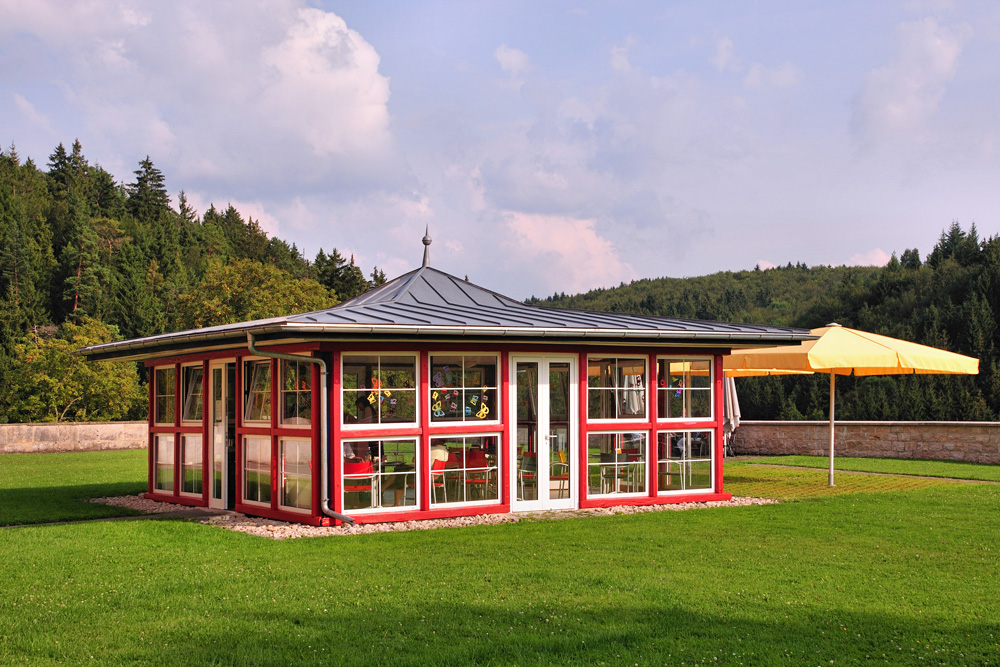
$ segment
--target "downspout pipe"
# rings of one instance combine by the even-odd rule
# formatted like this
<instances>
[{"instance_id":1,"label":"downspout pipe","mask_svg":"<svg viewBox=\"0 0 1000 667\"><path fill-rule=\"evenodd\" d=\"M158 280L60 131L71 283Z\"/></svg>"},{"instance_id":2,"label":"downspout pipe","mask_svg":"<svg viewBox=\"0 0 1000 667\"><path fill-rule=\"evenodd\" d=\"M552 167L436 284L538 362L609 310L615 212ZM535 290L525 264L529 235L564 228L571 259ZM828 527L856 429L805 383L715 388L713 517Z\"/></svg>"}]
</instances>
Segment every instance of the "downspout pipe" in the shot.
<instances>
[{"instance_id":1,"label":"downspout pipe","mask_svg":"<svg viewBox=\"0 0 1000 667\"><path fill-rule=\"evenodd\" d=\"M330 504L329 473L329 446L328 375L327 363L319 357L309 357L262 350L256 348L252 332L247 331L248 350L254 355L282 360L300 362L305 361L319 366L321 382L321 426L320 430L321 452L321 487L322 491L321 508L324 514L348 524L355 525L355 520L351 517L333 510Z\"/></svg>"}]
</instances>

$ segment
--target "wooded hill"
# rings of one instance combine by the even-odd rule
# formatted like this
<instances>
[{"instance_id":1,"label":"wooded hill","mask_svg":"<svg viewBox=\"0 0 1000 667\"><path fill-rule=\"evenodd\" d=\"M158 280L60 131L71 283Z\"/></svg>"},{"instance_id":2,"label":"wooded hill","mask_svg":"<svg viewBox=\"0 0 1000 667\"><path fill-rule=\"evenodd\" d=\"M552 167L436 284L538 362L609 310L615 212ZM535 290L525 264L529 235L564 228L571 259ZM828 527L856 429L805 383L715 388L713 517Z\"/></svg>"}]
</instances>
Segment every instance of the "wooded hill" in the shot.
<instances>
[{"instance_id":1,"label":"wooded hill","mask_svg":"<svg viewBox=\"0 0 1000 667\"><path fill-rule=\"evenodd\" d=\"M955 351L980 359L980 375L972 377L950 376L910 376L837 379L837 417L846 420L996 420L1000 414L1000 377L997 354L1000 343L1000 240L997 236L981 239L974 223L967 232L955 221L944 232L924 262L917 249L908 249L884 267L809 267L799 264L763 270L723 272L701 277L646 279L572 296L561 294L530 301L539 305L733 322L814 328L834 323ZM828 412L828 375L798 377L741 379L737 382L744 419L826 419Z\"/></svg>"},{"instance_id":2,"label":"wooded hill","mask_svg":"<svg viewBox=\"0 0 1000 667\"><path fill-rule=\"evenodd\" d=\"M0 388L0 422L145 418L144 369L132 363L89 364L70 352L84 345L329 307L386 280L376 267L368 275L334 248L309 260L293 245L267 235L253 218L244 219L234 207L210 208L199 216L180 191L173 207L162 174L148 157L139 162L131 183L119 183L105 170L88 162L78 141L69 150L57 145L43 170L11 149L0 152ZM1000 311L1000 242L996 236L981 240L974 224L967 232L953 222L924 262L916 249L907 250L883 268L791 265L772 269L722 273L686 279L647 279L573 296L563 294L528 301L548 306L811 328L832 322L941 347L981 359L981 374L975 377L882 377L838 380L838 417L845 419L996 420L1000 411L997 315ZM828 385L826 377L740 379L739 386L745 418L826 418Z\"/></svg>"},{"instance_id":3,"label":"wooded hill","mask_svg":"<svg viewBox=\"0 0 1000 667\"><path fill-rule=\"evenodd\" d=\"M132 183L121 184L98 165L90 165L78 140L68 152L61 143L49 157L46 170L39 169L30 158L22 161L14 148L0 152L0 387L0 422L145 418L146 400L142 369L133 364L89 364L67 353L83 345L324 308L385 282L384 274L375 267L369 276L334 248L309 260L293 245L267 235L253 218L244 219L232 205L220 210L213 205L199 217L181 191L173 208L162 174L148 157L140 161Z\"/></svg>"}]
</instances>

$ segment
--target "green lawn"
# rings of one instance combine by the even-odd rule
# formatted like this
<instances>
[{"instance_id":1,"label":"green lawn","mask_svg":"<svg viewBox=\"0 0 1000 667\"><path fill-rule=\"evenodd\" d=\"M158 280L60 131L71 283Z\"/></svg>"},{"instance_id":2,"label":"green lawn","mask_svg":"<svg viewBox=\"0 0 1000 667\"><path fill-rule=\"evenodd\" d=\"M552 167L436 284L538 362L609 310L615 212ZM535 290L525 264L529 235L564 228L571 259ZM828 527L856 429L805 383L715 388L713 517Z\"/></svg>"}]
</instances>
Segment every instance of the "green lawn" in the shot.
<instances>
[{"instance_id":1,"label":"green lawn","mask_svg":"<svg viewBox=\"0 0 1000 667\"><path fill-rule=\"evenodd\" d=\"M1000 465L982 465L970 463L934 460L868 458L838 457L835 461L835 471L851 471L950 478L1000 482ZM757 463L773 465L794 466L829 469L829 458L824 456L772 456L744 460L749 463Z\"/></svg>"},{"instance_id":2,"label":"green lawn","mask_svg":"<svg viewBox=\"0 0 1000 667\"><path fill-rule=\"evenodd\" d=\"M128 495L143 492L147 489L146 470L147 450L125 450L121 451L0 455L0 526L131 515L138 514L130 510L87 502L87 498Z\"/></svg>"},{"instance_id":3,"label":"green lawn","mask_svg":"<svg viewBox=\"0 0 1000 667\"><path fill-rule=\"evenodd\" d=\"M176 520L83 523L1 529L0 664L213 665L358 664L420 665L499 664L813 664L996 664L1000 656L1000 486L902 478L901 486L885 486L885 477L855 476L873 485L776 505L521 522L514 524L276 542ZM727 462L727 489L738 494L753 490L793 499L826 482L823 471L779 469Z\"/></svg>"}]
</instances>

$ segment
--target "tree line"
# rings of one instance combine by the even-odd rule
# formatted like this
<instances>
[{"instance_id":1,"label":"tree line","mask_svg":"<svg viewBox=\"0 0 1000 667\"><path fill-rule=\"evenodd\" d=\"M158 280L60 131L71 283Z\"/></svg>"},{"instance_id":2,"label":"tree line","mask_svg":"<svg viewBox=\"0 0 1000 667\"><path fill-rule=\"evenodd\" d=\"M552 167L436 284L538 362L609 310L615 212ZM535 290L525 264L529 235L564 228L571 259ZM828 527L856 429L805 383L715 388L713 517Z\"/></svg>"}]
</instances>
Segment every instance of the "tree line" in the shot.
<instances>
[{"instance_id":1,"label":"tree line","mask_svg":"<svg viewBox=\"0 0 1000 667\"><path fill-rule=\"evenodd\" d=\"M974 222L967 231L955 221L942 232L936 245L923 261L917 249L908 249L883 267L809 267L800 263L772 269L718 273L702 277L645 279L577 295L558 294L529 302L541 305L708 320L813 328L835 323L945 349L980 359L979 376L888 376L837 378L837 418L848 420L997 420L1000 415L1000 326L1000 237L981 238ZM745 419L824 419L828 417L829 383L827 375L744 378L737 383L743 415Z\"/></svg>"},{"instance_id":2,"label":"tree line","mask_svg":"<svg viewBox=\"0 0 1000 667\"><path fill-rule=\"evenodd\" d=\"M368 275L334 248L307 260L295 245L267 235L252 217L245 218L231 205L196 213L181 190L173 206L162 173L147 156L139 162L131 183L119 183L99 165L89 163L78 140L68 150L60 143L42 170L29 158L22 161L14 147L0 151L0 387L0 422L75 420L144 419L146 407L144 368L133 363L88 364L71 352L85 345L330 307L385 282L385 274L376 267ZM699 277L646 279L576 295L559 294L527 302L539 305L707 320L813 328L833 322L958 352L981 359L979 376L901 376L840 379L837 384L838 417L844 419L907 420L996 420L1000 414L1000 370L996 353L1000 344L1000 238L981 238L974 223L967 231L953 221L924 261L917 249L908 249L883 267L808 267L803 262L765 270L723 272ZM825 419L829 399L826 375L741 379L738 386L745 419Z\"/></svg>"},{"instance_id":3,"label":"tree line","mask_svg":"<svg viewBox=\"0 0 1000 667\"><path fill-rule=\"evenodd\" d=\"M78 140L68 150L59 143L42 170L29 158L22 161L15 148L0 151L0 387L0 422L131 419L145 418L144 368L128 363L89 364L69 353L82 345L327 308L385 282L385 274L375 266L367 278L359 266L333 248L308 260L295 245L268 235L252 217L245 218L231 205L219 210L213 205L199 217L181 190L173 207L163 175L148 156L139 162L131 183L120 183L100 165L89 163Z\"/></svg>"}]
</instances>

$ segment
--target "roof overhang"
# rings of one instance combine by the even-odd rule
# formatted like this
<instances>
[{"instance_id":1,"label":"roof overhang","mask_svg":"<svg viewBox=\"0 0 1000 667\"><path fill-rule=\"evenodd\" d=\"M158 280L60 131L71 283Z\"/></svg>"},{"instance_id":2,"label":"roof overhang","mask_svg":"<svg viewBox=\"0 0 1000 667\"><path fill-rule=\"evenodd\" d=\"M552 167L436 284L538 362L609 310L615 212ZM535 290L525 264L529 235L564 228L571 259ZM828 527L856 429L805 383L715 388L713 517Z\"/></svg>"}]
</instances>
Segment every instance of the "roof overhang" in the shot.
<instances>
[{"instance_id":1,"label":"roof overhang","mask_svg":"<svg viewBox=\"0 0 1000 667\"><path fill-rule=\"evenodd\" d=\"M506 340L593 345L598 344L662 345L694 347L739 348L788 345L815 338L806 330L753 332L741 331L728 332L712 331L700 332L687 330L539 327L393 325L301 323L277 323L271 320L255 326L251 323L180 332L85 347L78 352L91 361L120 360L140 361L184 354L246 348L246 333L253 333L261 343L286 344L301 342L395 340L404 341L445 342L461 339L467 342L485 342Z\"/></svg>"}]
</instances>

